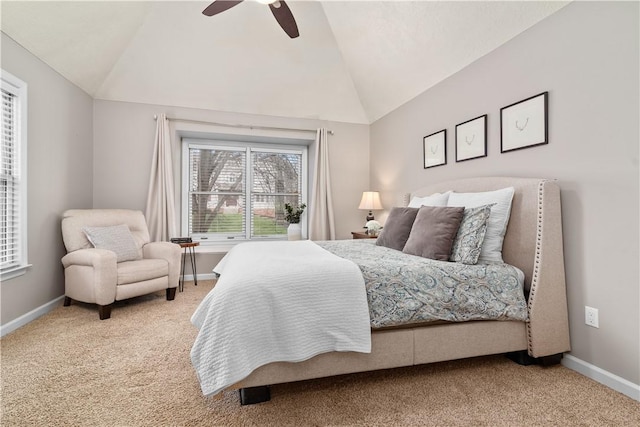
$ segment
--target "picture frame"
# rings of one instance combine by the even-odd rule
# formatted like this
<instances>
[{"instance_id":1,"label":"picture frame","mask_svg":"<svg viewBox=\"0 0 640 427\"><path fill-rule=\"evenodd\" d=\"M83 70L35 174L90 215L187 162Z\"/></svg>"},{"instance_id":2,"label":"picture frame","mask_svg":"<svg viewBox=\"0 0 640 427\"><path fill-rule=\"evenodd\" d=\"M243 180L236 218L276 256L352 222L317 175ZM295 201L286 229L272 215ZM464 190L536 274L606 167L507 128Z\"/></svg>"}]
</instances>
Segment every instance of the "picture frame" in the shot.
<instances>
[{"instance_id":1,"label":"picture frame","mask_svg":"<svg viewBox=\"0 0 640 427\"><path fill-rule=\"evenodd\" d=\"M460 162L487 156L487 113L459 124L455 126L456 150L456 162Z\"/></svg>"},{"instance_id":2,"label":"picture frame","mask_svg":"<svg viewBox=\"0 0 640 427\"><path fill-rule=\"evenodd\" d=\"M548 144L548 92L543 92L502 108L500 112L501 146L501 153Z\"/></svg>"},{"instance_id":3,"label":"picture frame","mask_svg":"<svg viewBox=\"0 0 640 427\"><path fill-rule=\"evenodd\" d=\"M423 146L424 168L425 169L438 166L445 165L447 161L446 156L446 129L444 129L426 136L423 139Z\"/></svg>"}]
</instances>

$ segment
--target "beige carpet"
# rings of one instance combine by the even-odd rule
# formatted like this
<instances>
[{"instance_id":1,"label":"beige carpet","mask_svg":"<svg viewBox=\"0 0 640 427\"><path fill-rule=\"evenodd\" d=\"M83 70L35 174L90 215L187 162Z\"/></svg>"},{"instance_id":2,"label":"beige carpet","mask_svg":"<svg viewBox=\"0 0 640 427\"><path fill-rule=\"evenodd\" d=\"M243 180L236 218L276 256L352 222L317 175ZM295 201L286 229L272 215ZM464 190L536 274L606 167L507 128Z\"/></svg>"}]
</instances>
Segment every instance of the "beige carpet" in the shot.
<instances>
[{"instance_id":1,"label":"beige carpet","mask_svg":"<svg viewBox=\"0 0 640 427\"><path fill-rule=\"evenodd\" d=\"M500 356L488 357L273 386L271 402L241 408L236 392L225 393L223 400L203 398L188 356L197 331L188 321L198 303L213 285L213 281L201 281L197 287L187 282L184 293L178 293L175 301L165 301L164 292L116 304L110 320L100 321L95 306L76 304L59 308L3 338L1 343L2 412L0 422L1 426L106 426L225 425L295 426L312 425L384 425L489 426L574 425L613 426L640 425L640 403L563 367L520 366Z\"/></svg>"}]
</instances>

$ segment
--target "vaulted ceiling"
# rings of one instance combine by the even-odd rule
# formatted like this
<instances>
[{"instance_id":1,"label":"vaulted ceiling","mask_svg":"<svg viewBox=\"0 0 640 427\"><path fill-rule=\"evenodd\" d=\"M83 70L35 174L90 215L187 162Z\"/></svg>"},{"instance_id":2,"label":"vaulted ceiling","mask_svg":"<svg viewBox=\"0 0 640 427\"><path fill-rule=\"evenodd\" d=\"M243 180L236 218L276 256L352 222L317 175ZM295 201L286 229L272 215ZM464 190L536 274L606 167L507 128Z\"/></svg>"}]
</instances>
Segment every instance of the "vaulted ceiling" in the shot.
<instances>
[{"instance_id":1,"label":"vaulted ceiling","mask_svg":"<svg viewBox=\"0 0 640 427\"><path fill-rule=\"evenodd\" d=\"M235 112L360 123L371 123L514 37L567 4L563 1L506 1L287 1L299 27L300 37L291 40L281 29L266 5L248 0L218 15L207 17L201 13L210 2L174 1L4 1L0 3L2 31L94 98Z\"/></svg>"}]
</instances>

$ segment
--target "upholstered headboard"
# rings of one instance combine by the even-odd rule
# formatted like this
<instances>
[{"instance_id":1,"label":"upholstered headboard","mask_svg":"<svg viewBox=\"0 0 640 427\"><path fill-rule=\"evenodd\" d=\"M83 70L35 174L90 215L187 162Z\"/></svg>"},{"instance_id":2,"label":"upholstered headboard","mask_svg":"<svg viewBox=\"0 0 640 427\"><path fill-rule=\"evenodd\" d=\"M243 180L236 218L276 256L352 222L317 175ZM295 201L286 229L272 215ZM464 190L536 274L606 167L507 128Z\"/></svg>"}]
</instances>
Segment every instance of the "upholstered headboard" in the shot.
<instances>
[{"instance_id":1,"label":"upholstered headboard","mask_svg":"<svg viewBox=\"0 0 640 427\"><path fill-rule=\"evenodd\" d=\"M555 181L542 179L503 177L482 177L437 183L414 191L412 195L425 196L438 192L445 192L451 190L458 192L475 192L496 190L513 186L515 190L510 217L504 241L502 254L504 261L521 269L525 274L525 289L530 292L528 301L529 315L528 331L529 335L529 352L533 357L565 351L569 348L568 319L567 310L560 194L559 186ZM535 347L530 344L536 342Z\"/></svg>"},{"instance_id":2,"label":"upholstered headboard","mask_svg":"<svg viewBox=\"0 0 640 427\"><path fill-rule=\"evenodd\" d=\"M515 190L512 205L510 217L503 245L503 258L505 262L517 266L525 273L525 289L530 289L536 251L536 237L539 217L543 203L558 205L557 219L560 218L558 186L553 182L541 179L498 177L486 177L442 182L425 187L413 192L412 196L425 196L438 192L443 192L451 190L457 192L475 192L496 190L513 186ZM562 247L562 237L561 232L558 236L558 243ZM554 219L545 218L550 221Z\"/></svg>"}]
</instances>

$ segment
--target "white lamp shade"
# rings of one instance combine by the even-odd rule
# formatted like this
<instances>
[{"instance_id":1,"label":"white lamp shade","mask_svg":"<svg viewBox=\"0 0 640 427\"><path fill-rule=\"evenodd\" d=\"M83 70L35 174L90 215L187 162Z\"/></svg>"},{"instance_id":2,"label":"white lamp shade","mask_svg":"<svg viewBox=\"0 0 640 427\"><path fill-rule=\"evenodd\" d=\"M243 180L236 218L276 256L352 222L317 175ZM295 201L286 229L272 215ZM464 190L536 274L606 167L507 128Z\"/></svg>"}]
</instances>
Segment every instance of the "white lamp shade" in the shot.
<instances>
[{"instance_id":1,"label":"white lamp shade","mask_svg":"<svg viewBox=\"0 0 640 427\"><path fill-rule=\"evenodd\" d=\"M367 191L363 193L362 198L358 209L374 210L378 210L383 209L380 200L379 192L375 191Z\"/></svg>"}]
</instances>

